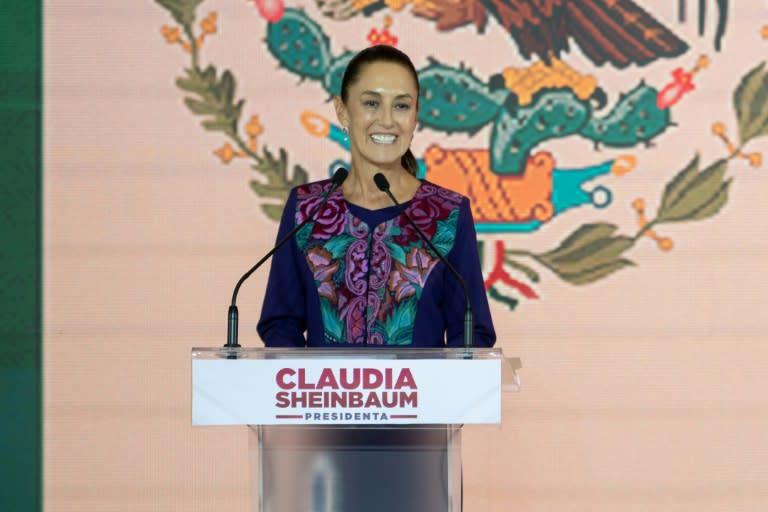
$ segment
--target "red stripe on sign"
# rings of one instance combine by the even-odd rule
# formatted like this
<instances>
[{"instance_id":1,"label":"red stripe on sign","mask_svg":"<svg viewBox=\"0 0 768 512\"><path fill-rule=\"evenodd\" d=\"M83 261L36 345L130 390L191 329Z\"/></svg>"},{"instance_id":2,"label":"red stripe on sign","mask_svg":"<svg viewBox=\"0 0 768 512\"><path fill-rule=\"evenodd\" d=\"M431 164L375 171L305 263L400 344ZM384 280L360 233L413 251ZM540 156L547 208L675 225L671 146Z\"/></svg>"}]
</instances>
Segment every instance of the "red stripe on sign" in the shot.
<instances>
[{"instance_id":1,"label":"red stripe on sign","mask_svg":"<svg viewBox=\"0 0 768 512\"><path fill-rule=\"evenodd\" d=\"M303 417L303 415L276 415L276 419L302 419Z\"/></svg>"},{"instance_id":2,"label":"red stripe on sign","mask_svg":"<svg viewBox=\"0 0 768 512\"><path fill-rule=\"evenodd\" d=\"M417 418L417 415L390 415L390 418L393 419L413 419Z\"/></svg>"}]
</instances>

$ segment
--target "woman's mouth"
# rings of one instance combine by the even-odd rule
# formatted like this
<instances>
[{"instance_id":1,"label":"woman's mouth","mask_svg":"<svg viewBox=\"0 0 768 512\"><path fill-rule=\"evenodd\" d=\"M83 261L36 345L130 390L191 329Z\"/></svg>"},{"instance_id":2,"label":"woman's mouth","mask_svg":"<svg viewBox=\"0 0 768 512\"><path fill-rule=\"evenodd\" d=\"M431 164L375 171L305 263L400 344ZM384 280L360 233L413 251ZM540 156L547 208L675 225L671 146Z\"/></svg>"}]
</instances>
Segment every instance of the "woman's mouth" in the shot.
<instances>
[{"instance_id":1,"label":"woman's mouth","mask_svg":"<svg viewBox=\"0 0 768 512\"><path fill-rule=\"evenodd\" d=\"M379 144L391 144L395 141L396 137L395 135L385 134L374 134L370 136L374 143Z\"/></svg>"}]
</instances>

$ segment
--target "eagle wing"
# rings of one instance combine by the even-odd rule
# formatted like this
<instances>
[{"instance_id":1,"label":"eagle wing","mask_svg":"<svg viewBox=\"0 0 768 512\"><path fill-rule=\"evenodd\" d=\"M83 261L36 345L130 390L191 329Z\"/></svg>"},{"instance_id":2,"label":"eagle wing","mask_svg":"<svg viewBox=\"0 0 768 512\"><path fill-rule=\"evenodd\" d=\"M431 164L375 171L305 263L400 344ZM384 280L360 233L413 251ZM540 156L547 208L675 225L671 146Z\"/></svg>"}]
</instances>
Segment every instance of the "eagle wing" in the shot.
<instances>
[{"instance_id":1,"label":"eagle wing","mask_svg":"<svg viewBox=\"0 0 768 512\"><path fill-rule=\"evenodd\" d=\"M534 54L546 61L569 49L569 39L575 41L585 55L597 66L609 63L618 68L624 68L631 64L645 65L658 59L679 56L688 50L688 45L632 0L483 0L486 9L513 37L522 55L527 58Z\"/></svg>"}]
</instances>

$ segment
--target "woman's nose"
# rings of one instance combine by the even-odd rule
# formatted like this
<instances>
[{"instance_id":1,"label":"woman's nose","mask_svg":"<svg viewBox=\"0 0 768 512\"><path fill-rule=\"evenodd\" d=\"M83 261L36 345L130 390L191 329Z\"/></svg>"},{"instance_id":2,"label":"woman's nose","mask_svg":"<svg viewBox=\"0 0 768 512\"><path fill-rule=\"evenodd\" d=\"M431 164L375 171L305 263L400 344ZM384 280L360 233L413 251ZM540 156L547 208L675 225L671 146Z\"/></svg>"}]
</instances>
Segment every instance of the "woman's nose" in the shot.
<instances>
[{"instance_id":1,"label":"woman's nose","mask_svg":"<svg viewBox=\"0 0 768 512\"><path fill-rule=\"evenodd\" d=\"M382 125L387 126L391 126L393 123L393 116L391 110L386 108L380 110L380 114L379 121Z\"/></svg>"}]
</instances>

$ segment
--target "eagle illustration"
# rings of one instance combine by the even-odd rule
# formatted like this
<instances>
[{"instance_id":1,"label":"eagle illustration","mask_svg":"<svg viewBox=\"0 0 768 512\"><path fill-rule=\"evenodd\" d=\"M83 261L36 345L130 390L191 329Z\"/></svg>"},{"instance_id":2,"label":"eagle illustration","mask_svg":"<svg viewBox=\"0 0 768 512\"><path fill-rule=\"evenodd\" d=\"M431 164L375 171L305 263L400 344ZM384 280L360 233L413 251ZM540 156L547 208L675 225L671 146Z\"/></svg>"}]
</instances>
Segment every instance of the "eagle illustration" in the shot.
<instances>
[{"instance_id":1,"label":"eagle illustration","mask_svg":"<svg viewBox=\"0 0 768 512\"><path fill-rule=\"evenodd\" d=\"M437 30L447 31L473 23L479 32L483 33L491 16L510 34L523 58L530 59L534 54L547 64L569 50L571 41L575 42L587 58L598 67L608 63L618 68L624 68L632 64L644 66L660 58L676 57L688 51L688 45L636 3L630 0L347 0L317 0L318 6L325 15L344 20L359 13L368 15L382 8L401 9L410 3L414 15L435 21Z\"/></svg>"}]
</instances>

